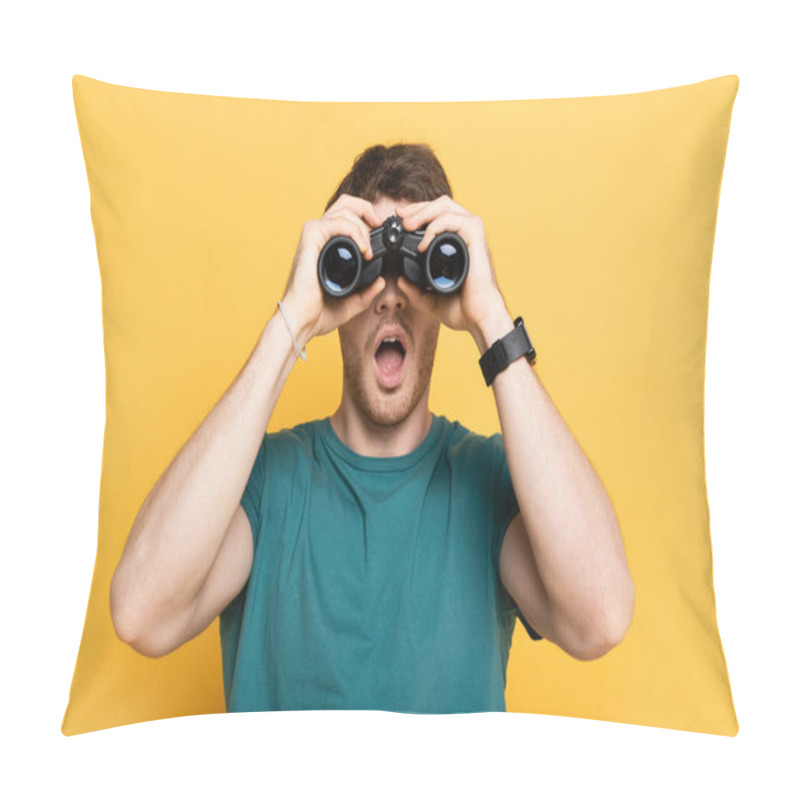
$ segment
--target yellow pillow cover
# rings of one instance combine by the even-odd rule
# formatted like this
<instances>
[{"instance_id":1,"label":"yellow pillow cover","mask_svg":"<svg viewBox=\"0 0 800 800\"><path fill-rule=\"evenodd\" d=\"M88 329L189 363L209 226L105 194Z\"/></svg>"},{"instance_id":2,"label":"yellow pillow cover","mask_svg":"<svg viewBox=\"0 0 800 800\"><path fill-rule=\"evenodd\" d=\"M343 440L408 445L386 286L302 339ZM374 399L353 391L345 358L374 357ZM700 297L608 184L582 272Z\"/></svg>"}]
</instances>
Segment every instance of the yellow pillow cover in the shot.
<instances>
[{"instance_id":1,"label":"yellow pillow cover","mask_svg":"<svg viewBox=\"0 0 800 800\"><path fill-rule=\"evenodd\" d=\"M148 660L115 637L109 610L109 584L135 516L152 485L234 379L281 296L304 220L322 215L327 200L360 151L375 143L428 142L441 160L459 203L483 219L499 282L512 316L523 315L538 353L536 371L609 492L619 520L637 595L633 623L623 643L598 661L577 661L546 640L533 642L518 624L511 649L506 694L508 710L614 721L733 736L739 729L716 618L704 453L704 381L709 281L719 197L732 110L740 79L732 75L672 88L624 95L513 101L410 103L297 102L196 95L124 87L74 75L74 102L87 173L101 279L107 403L100 492L98 549L87 613L62 732L71 735L147 720L225 711L218 623L168 656ZM442 327L430 395L431 409L486 435L500 429L492 393L483 382L472 337ZM269 424L270 432L334 412L341 394L341 359L336 334L311 341L307 363L297 361Z\"/></svg>"}]
</instances>

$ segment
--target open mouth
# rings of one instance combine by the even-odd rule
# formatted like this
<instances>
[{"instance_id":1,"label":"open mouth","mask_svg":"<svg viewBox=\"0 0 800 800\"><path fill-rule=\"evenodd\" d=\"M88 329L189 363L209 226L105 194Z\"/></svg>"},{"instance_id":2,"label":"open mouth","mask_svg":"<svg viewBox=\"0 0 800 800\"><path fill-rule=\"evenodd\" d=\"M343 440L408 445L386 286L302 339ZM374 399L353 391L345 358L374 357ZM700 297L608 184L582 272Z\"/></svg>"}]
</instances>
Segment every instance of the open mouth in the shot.
<instances>
[{"instance_id":1,"label":"open mouth","mask_svg":"<svg viewBox=\"0 0 800 800\"><path fill-rule=\"evenodd\" d=\"M387 334L382 337L374 355L377 375L379 383L385 387L389 388L397 385L401 382L404 372L406 349L403 342L404 337L400 334Z\"/></svg>"}]
</instances>

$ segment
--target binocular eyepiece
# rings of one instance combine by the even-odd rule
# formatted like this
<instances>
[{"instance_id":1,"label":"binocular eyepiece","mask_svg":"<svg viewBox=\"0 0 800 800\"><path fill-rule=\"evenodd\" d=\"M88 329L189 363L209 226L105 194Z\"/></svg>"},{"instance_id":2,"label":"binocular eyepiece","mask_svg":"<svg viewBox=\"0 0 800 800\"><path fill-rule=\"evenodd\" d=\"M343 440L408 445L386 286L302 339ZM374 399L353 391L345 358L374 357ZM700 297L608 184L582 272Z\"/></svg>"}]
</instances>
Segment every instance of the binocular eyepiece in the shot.
<instances>
[{"instance_id":1,"label":"binocular eyepiece","mask_svg":"<svg viewBox=\"0 0 800 800\"><path fill-rule=\"evenodd\" d=\"M424 290L440 294L450 294L459 290L467 276L469 264L468 249L463 239L455 232L443 232L436 236L422 254L417 249L424 235L427 225L413 232L405 231L399 217L392 215L379 227L370 231L370 243L373 255L371 260L364 259L359 248L351 238L346 236L334 236L323 246L318 261L318 278L323 291L331 297L344 297L371 285L384 270L396 269L412 283Z\"/></svg>"}]
</instances>

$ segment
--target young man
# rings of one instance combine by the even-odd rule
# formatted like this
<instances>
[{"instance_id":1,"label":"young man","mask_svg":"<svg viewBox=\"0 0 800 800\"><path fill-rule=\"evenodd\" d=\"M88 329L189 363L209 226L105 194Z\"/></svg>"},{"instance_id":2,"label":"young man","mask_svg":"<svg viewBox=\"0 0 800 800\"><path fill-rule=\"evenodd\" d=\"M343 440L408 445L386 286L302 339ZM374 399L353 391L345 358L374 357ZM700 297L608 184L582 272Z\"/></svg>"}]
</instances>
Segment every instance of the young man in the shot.
<instances>
[{"instance_id":1,"label":"young man","mask_svg":"<svg viewBox=\"0 0 800 800\"><path fill-rule=\"evenodd\" d=\"M491 380L503 435L481 436L428 410L429 387L440 323L473 336L477 357L516 328L497 284L482 221L455 202L442 166L427 146L406 144L366 149L332 197L321 219L305 222L280 309L270 319L243 369L149 494L133 526L111 588L112 617L119 636L145 655L162 656L197 635L219 615L227 710L370 709L440 713L505 709L505 674L515 619L519 616L531 638L546 638L577 659L595 659L620 642L631 622L634 593L615 513L603 486L525 358L514 359ZM394 213L410 232L428 224L420 251L442 230L458 232L469 248L471 268L458 294L446 296L427 295L391 269L358 294L336 300L324 296L317 279L317 257L332 236L349 235L371 259L369 232ZM283 385L307 341L338 328L344 373L342 401L333 415L272 434L264 433Z\"/></svg>"}]
</instances>

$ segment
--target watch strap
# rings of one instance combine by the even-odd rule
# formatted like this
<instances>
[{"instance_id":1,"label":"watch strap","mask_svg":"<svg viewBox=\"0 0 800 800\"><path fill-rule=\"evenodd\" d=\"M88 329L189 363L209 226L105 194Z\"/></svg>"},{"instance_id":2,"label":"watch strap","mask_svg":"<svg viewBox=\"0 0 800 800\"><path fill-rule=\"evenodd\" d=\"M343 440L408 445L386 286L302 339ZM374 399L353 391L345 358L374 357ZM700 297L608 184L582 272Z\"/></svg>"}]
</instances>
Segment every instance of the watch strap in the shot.
<instances>
[{"instance_id":1,"label":"watch strap","mask_svg":"<svg viewBox=\"0 0 800 800\"><path fill-rule=\"evenodd\" d=\"M507 368L511 363L524 355L531 364L535 363L536 353L525 328L522 317L517 317L514 322L514 329L494 343L478 360L487 386L490 386L497 374Z\"/></svg>"}]
</instances>

